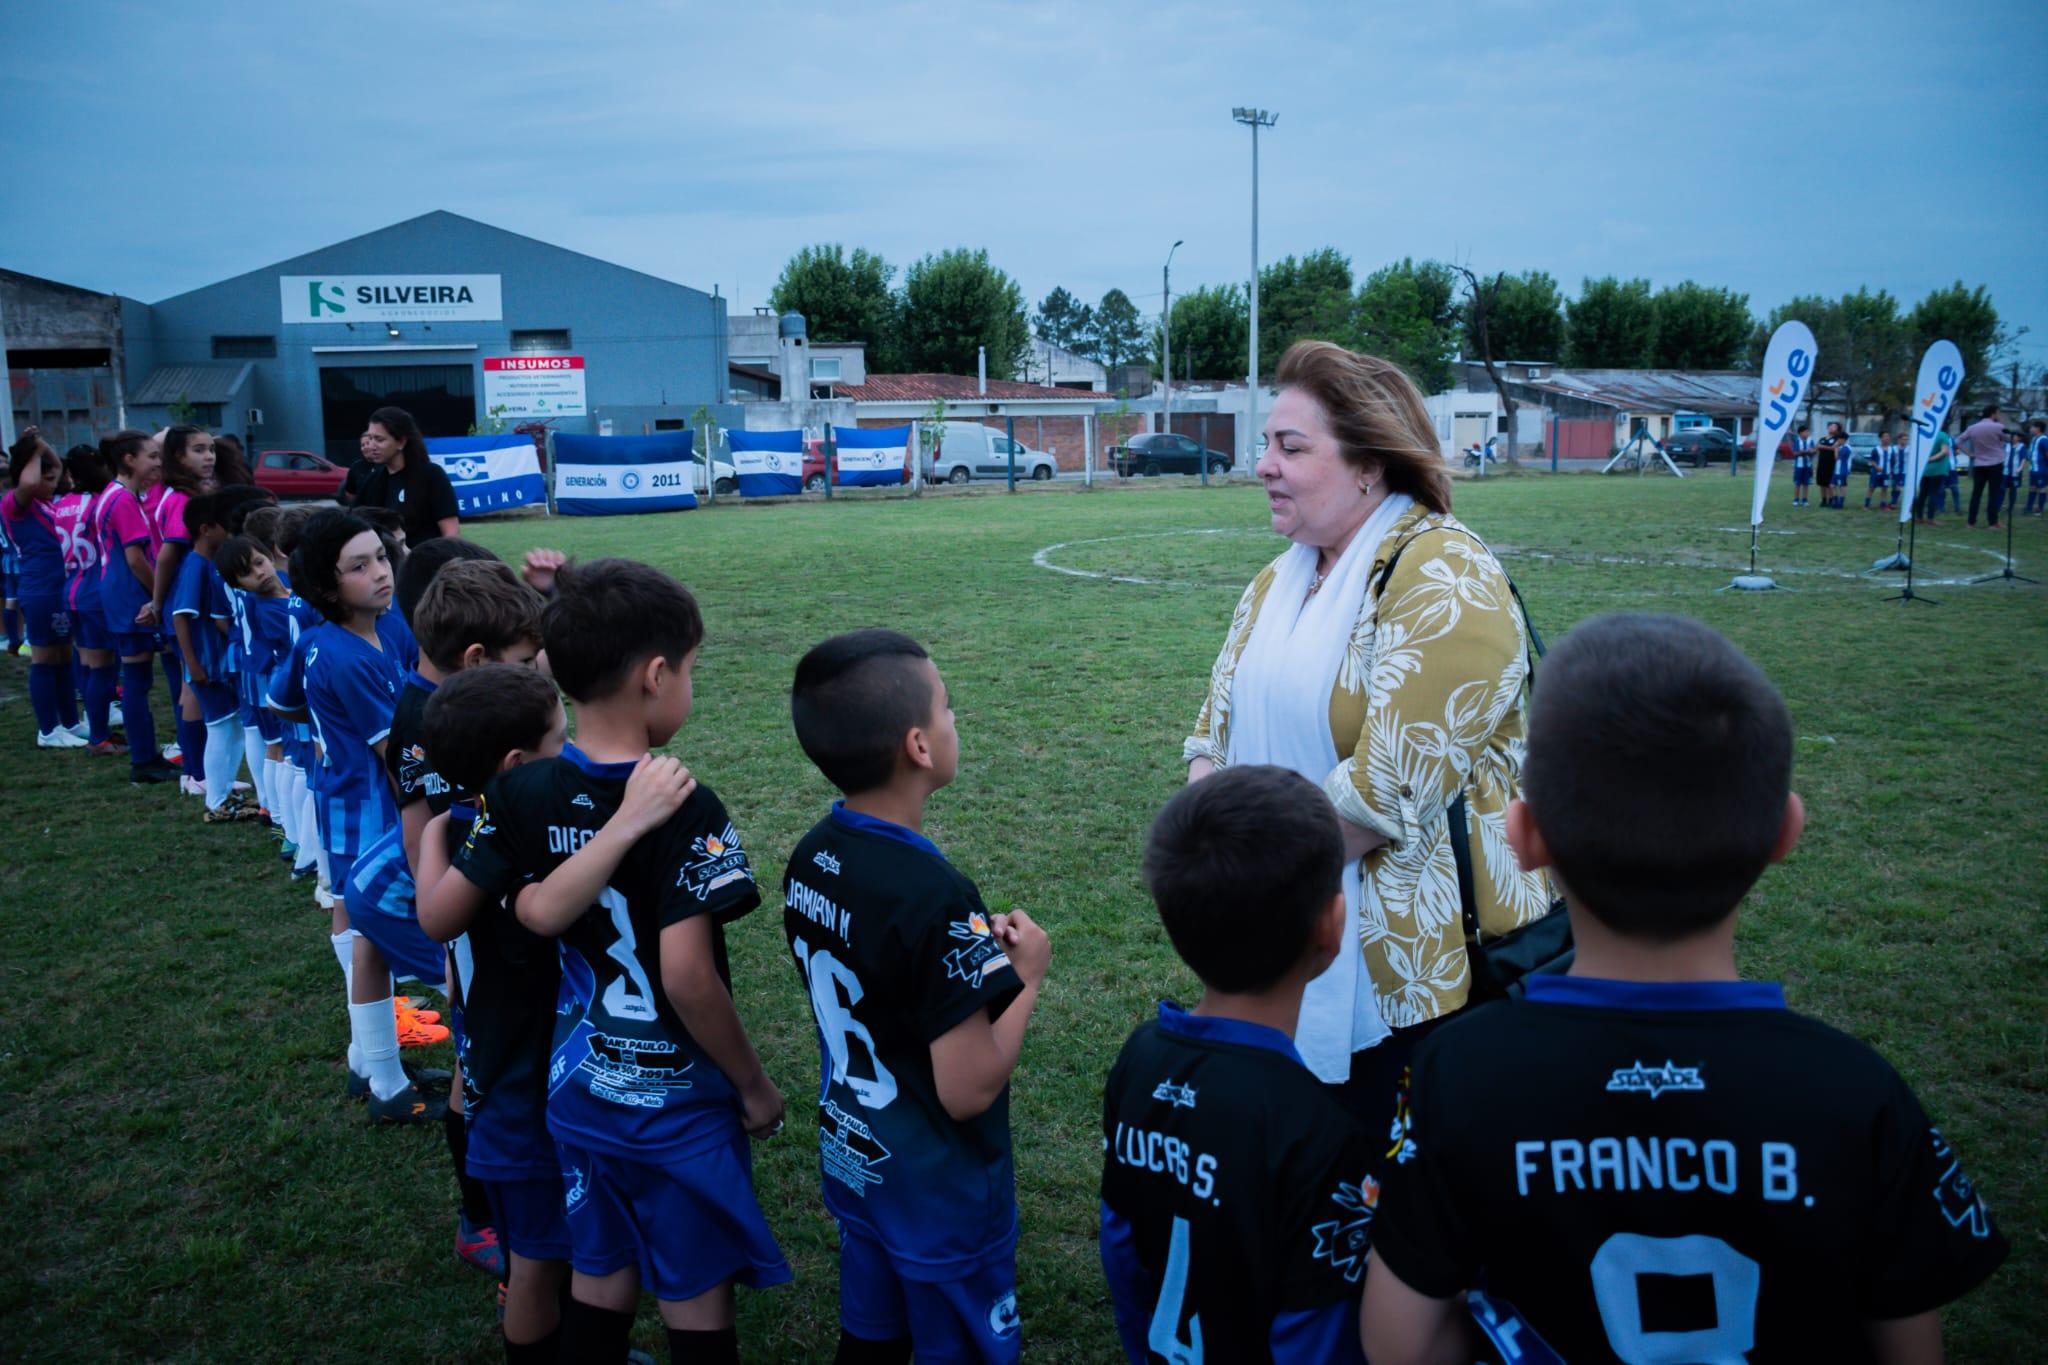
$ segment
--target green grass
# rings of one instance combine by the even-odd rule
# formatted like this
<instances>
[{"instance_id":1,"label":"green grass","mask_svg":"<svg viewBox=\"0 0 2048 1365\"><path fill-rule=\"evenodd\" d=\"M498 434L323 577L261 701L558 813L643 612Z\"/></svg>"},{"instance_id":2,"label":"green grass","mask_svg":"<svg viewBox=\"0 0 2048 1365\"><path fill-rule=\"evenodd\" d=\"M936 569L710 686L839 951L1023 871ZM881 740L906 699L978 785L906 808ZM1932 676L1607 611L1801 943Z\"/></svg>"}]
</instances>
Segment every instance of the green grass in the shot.
<instances>
[{"instance_id":1,"label":"green grass","mask_svg":"<svg viewBox=\"0 0 2048 1365\"><path fill-rule=\"evenodd\" d=\"M0 1256L0 1339L9 1358L497 1360L491 1285L451 1257L452 1188L438 1131L375 1131L340 1097L345 1019L321 915L249 827L202 828L196 801L127 787L116 763L33 750L20 663L0 660L0 968L0 1166L7 1174ZM933 803L930 831L999 907L1026 907L1051 930L1054 966L1014 1087L1023 1310L1031 1355L1060 1362L1114 1358L1113 1332L1094 1247L1100 1083L1122 1039L1158 998L1190 992L1135 878L1141 831L1182 777L1178 754L1238 590L1276 548L1254 490L1156 486L710 509L666 518L501 521L473 532L507 557L533 545L641 557L675 572L700 595L709 625L693 717L673 747L725 797L767 884L830 796L788 732L785 686L799 652L828 633L870 623L905 627L930 645L955 694L964 751L960 780ZM2038 587L1929 586L1940 607L1881 602L1891 585L1844 576L1892 549L1893 523L1872 513L1774 510L1762 563L1796 592L1717 594L1748 548L1747 479L1505 478L1458 486L1458 512L1502 551L1546 634L1601 610L1667 609L1706 619L1755 656L1788 695L1799 733L1797 781L1812 814L1806 842L1760 885L1741 922L1744 970L1785 981L1793 1002L1883 1049L1955 1142L2015 1246L2010 1264L1948 1315L1953 1359L2028 1359L2048 1325L2044 1115L2042 678L2048 675L2048 599ZM828 1359L837 1328L834 1250L802 1121L757 1152L757 1186L798 1283L742 1299L742 1334L750 1360ZM771 907L737 925L732 946L741 1011L794 1110L817 1084L813 1032ZM1919 545L1931 579L1996 570L1990 537L1947 524ZM2022 566L2048 567L2048 529L2032 520L2018 528ZM1050 573L1032 555L1059 541L1052 563L1151 583ZM637 1338L660 1352L651 1304Z\"/></svg>"}]
</instances>

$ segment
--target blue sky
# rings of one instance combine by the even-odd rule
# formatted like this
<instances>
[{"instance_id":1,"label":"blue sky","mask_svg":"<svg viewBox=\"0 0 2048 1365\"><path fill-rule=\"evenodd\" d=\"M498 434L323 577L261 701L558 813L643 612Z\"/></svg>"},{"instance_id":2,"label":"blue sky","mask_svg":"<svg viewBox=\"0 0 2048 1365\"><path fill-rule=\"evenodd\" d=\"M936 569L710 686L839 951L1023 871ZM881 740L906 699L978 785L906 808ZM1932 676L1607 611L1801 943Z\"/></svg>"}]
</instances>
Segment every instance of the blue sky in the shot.
<instances>
[{"instance_id":1,"label":"blue sky","mask_svg":"<svg viewBox=\"0 0 2048 1365\"><path fill-rule=\"evenodd\" d=\"M153 300L440 207L706 289L715 284L740 307L762 302L788 254L817 240L869 246L900 266L931 249L984 245L1034 301L1059 284L1090 300L1115 285L1156 311L1162 259L1178 237L1174 290L1244 279L1249 259L1249 134L1229 120L1233 104L1264 105L1281 119L1262 139L1261 257L1336 245L1364 272L1404 254L1555 274L1570 294L1587 274L1698 280L1744 291L1759 314L1796 293L1886 287L1906 303L1956 279L1987 285L2032 367L2048 364L2048 184L2038 139L2048 123L2048 4L2014 2L1752 4L1317 4L915 3L858 5L585 3L113 4L9 5L0 21L0 134L8 191L0 202L0 265Z\"/></svg>"}]
</instances>

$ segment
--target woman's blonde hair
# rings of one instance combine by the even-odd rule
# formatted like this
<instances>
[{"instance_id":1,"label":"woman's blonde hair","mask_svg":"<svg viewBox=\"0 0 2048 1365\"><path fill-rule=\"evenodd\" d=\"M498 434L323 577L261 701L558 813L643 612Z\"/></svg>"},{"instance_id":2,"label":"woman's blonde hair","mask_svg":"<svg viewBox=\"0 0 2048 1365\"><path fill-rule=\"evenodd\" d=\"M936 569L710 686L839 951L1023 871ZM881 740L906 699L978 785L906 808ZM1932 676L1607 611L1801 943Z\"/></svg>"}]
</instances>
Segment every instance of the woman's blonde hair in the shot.
<instances>
[{"instance_id":1,"label":"woman's blonde hair","mask_svg":"<svg viewBox=\"0 0 2048 1365\"><path fill-rule=\"evenodd\" d=\"M1344 460L1360 471L1376 463L1388 490L1405 493L1432 512L1449 513L1451 506L1450 480L1432 422L1416 385L1398 365L1379 357L1354 352L1330 342L1305 340L1293 344L1281 359L1276 377L1278 387L1300 389L1324 409Z\"/></svg>"}]
</instances>

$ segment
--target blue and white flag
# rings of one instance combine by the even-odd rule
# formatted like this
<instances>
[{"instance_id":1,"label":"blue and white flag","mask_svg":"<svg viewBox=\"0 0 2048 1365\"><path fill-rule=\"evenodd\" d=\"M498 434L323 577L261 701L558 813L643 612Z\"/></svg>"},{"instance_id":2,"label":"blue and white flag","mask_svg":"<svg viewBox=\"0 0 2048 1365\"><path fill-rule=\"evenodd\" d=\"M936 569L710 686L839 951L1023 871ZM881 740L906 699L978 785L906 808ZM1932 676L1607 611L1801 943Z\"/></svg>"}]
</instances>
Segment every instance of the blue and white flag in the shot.
<instances>
[{"instance_id":1,"label":"blue and white flag","mask_svg":"<svg viewBox=\"0 0 2048 1365\"><path fill-rule=\"evenodd\" d=\"M1912 516L1916 492L1932 453L1934 440L1948 419L1965 372L1960 349L1951 341L1944 339L1931 344L1919 365L1910 413L1910 435L1905 486L1909 493L1901 498L1899 521L1904 525Z\"/></svg>"},{"instance_id":2,"label":"blue and white flag","mask_svg":"<svg viewBox=\"0 0 2048 1365\"><path fill-rule=\"evenodd\" d=\"M1768 343L1760 378L1759 412L1756 427L1756 468L1751 521L1753 528L1762 524L1772 470L1779 446L1791 428L1801 402L1805 401L1818 351L1812 333L1804 323L1789 320L1776 329Z\"/></svg>"},{"instance_id":3,"label":"blue and white flag","mask_svg":"<svg viewBox=\"0 0 2048 1365\"><path fill-rule=\"evenodd\" d=\"M556 507L564 515L613 515L692 509L698 505L694 490L698 467L692 457L692 434L688 430L640 436L598 436L557 434L554 442Z\"/></svg>"},{"instance_id":4,"label":"blue and white flag","mask_svg":"<svg viewBox=\"0 0 2048 1365\"><path fill-rule=\"evenodd\" d=\"M467 517L544 502L547 490L532 438L522 435L492 435L488 436L430 437L427 441L430 458L447 473L456 497L460 516Z\"/></svg>"},{"instance_id":5,"label":"blue and white flag","mask_svg":"<svg viewBox=\"0 0 2048 1365\"><path fill-rule=\"evenodd\" d=\"M906 425L886 428L848 428L837 426L833 429L837 455L838 483L843 486L869 486L902 484L907 481L907 457L911 428Z\"/></svg>"},{"instance_id":6,"label":"blue and white flag","mask_svg":"<svg viewBox=\"0 0 2048 1365\"><path fill-rule=\"evenodd\" d=\"M803 432L799 429L758 432L733 429L726 432L740 494L745 497L792 495L802 490Z\"/></svg>"}]
</instances>

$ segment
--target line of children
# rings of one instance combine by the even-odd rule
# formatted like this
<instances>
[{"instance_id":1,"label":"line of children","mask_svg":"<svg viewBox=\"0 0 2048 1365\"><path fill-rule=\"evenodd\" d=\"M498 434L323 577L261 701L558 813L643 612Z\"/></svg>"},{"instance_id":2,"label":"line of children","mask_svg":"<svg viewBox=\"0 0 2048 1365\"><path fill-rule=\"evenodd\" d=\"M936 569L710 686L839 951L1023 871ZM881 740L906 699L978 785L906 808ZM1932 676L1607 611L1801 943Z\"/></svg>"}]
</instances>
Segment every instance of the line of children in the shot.
<instances>
[{"instance_id":1,"label":"line of children","mask_svg":"<svg viewBox=\"0 0 2048 1365\"><path fill-rule=\"evenodd\" d=\"M2048 421L2037 419L2030 424L2028 436L2028 491L2025 512L2029 515L2040 516L2048 511Z\"/></svg>"}]
</instances>

